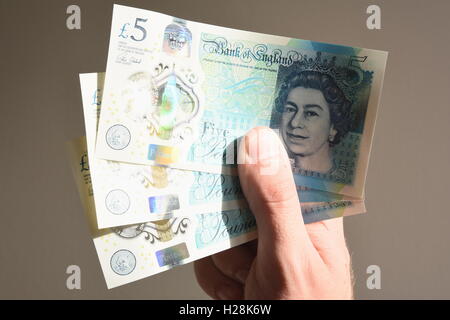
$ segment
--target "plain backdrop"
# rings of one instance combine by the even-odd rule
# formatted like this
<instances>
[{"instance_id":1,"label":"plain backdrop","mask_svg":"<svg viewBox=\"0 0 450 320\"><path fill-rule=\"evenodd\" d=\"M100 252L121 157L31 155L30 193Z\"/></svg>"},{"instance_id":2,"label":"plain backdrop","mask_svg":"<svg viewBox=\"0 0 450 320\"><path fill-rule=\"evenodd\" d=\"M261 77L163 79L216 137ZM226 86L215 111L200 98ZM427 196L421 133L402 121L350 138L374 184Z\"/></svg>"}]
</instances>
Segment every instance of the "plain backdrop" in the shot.
<instances>
[{"instance_id":1,"label":"plain backdrop","mask_svg":"<svg viewBox=\"0 0 450 320\"><path fill-rule=\"evenodd\" d=\"M426 1L302 0L294 1L220 0L198 1L150 0L146 1L116 1L122 4L148 9L196 21L258 32L389 51L389 56L366 184L367 214L345 218L345 230L355 273L355 294L358 299L433 298L450 298L450 237L449 228L450 152L450 80L449 1ZM72 299L76 298L199 299L207 298L196 283L191 264L111 290L107 290L67 161L64 146L65 141L85 134L77 73L105 71L113 1L73 0L38 1L0 0L0 151L0 213L0 298ZM80 265L82 274L82 289L70 291L66 288L66 267L72 264ZM367 30L366 25L366 9L371 3L381 6L382 30ZM66 7L74 3L81 7L81 30L66 29ZM368 290L366 268L377 264L381 269L381 290Z\"/></svg>"}]
</instances>

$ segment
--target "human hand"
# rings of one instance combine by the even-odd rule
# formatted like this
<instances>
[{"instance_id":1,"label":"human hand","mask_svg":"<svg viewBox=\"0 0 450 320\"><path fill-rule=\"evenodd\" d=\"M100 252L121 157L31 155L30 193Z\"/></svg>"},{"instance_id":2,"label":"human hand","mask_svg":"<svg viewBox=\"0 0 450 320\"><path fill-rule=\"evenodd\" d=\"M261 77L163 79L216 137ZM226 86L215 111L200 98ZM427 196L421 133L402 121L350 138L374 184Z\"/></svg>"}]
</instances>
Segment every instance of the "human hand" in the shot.
<instances>
[{"instance_id":1,"label":"human hand","mask_svg":"<svg viewBox=\"0 0 450 320\"><path fill-rule=\"evenodd\" d=\"M258 239L194 262L195 273L199 284L207 294L216 299L351 299L353 295L350 256L345 242L342 217L304 225L300 205L287 154L277 135L268 128L258 127L248 133L240 147L239 158L244 160L245 164L239 164L239 177L244 194L256 219L258 230Z\"/></svg>"}]
</instances>

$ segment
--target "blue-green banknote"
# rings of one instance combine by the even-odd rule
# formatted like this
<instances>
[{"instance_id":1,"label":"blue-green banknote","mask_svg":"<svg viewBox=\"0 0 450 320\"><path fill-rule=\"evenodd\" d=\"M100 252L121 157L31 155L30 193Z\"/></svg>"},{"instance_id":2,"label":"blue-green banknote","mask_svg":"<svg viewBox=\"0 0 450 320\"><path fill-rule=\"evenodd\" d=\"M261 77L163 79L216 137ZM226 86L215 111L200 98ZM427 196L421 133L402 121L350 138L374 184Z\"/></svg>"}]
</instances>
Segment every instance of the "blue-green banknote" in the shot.
<instances>
[{"instance_id":1,"label":"blue-green banknote","mask_svg":"<svg viewBox=\"0 0 450 320\"><path fill-rule=\"evenodd\" d=\"M86 214L93 240L108 289L129 283L170 269L178 265L182 265L255 239L257 235L255 218L249 209L245 207L234 209L215 210L201 214L194 211L189 215L173 217L166 219L111 228L99 229L97 225L96 209L98 205L94 199L95 193L93 167L89 164L87 140L83 137L68 143L71 167ZM364 201L337 201L330 202L302 203L302 212L306 223L333 217L364 212Z\"/></svg>"},{"instance_id":2,"label":"blue-green banknote","mask_svg":"<svg viewBox=\"0 0 450 320\"><path fill-rule=\"evenodd\" d=\"M143 165L100 159L93 157L97 132L98 117L102 109L102 101L104 78L104 73L80 74L80 82L86 131L87 152L82 154L79 160L81 170L89 170L92 187L92 192L95 202L97 225L99 229L153 221L180 216L193 216L198 214L246 208L247 204L243 196L238 176L206 172L185 170L153 165ZM307 188L299 187L299 198L303 204L304 220L308 222L316 221L336 216L360 213L365 211L362 203L350 197Z\"/></svg>"},{"instance_id":3,"label":"blue-green banknote","mask_svg":"<svg viewBox=\"0 0 450 320\"><path fill-rule=\"evenodd\" d=\"M113 12L105 85L95 153L97 158L140 164L158 164L174 168L214 173L234 173L238 159L236 151L241 137L255 126L269 126L277 132L291 159L293 173L298 186L363 199L365 180L387 56L386 52L248 32L188 21L146 10L115 5Z\"/></svg>"}]
</instances>

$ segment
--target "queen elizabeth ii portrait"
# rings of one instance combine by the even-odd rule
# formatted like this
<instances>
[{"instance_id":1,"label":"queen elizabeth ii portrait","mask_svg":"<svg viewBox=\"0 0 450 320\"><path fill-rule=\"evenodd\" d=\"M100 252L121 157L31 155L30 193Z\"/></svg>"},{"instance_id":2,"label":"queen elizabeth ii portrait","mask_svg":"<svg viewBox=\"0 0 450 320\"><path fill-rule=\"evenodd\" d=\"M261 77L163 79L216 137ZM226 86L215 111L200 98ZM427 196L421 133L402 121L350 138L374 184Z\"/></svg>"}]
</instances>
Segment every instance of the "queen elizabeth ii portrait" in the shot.
<instances>
[{"instance_id":1,"label":"queen elizabeth ii portrait","mask_svg":"<svg viewBox=\"0 0 450 320\"><path fill-rule=\"evenodd\" d=\"M333 150L344 138L350 130L353 122L352 102L346 95L334 76L334 58L328 62L322 60L319 52L315 60L307 60L296 62L279 74L279 87L275 102L275 109L278 114L277 118L279 133L290 158L293 169L323 174L329 177L342 180L347 174L346 169L334 156Z\"/></svg>"}]
</instances>

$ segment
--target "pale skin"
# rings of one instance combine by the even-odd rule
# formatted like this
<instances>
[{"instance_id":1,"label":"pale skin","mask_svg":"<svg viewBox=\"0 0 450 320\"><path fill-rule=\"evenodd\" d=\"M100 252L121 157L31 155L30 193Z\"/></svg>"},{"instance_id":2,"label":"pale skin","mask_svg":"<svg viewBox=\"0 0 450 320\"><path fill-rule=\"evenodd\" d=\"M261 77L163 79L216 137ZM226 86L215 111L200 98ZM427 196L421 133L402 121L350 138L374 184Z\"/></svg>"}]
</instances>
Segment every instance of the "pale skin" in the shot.
<instances>
[{"instance_id":1,"label":"pale skin","mask_svg":"<svg viewBox=\"0 0 450 320\"><path fill-rule=\"evenodd\" d=\"M332 219L305 225L302 218L300 206L287 154L278 136L269 128L257 127L249 132L240 147L239 154L253 160L239 165L239 175L243 191L257 222L258 240L218 253L195 262L194 266L198 283L207 294L215 299L351 299L353 294L350 256L345 242L342 218ZM262 169L275 166L276 170L266 175ZM269 146L275 146L277 152L264 152ZM256 143L258 148L248 146Z\"/></svg>"}]
</instances>

